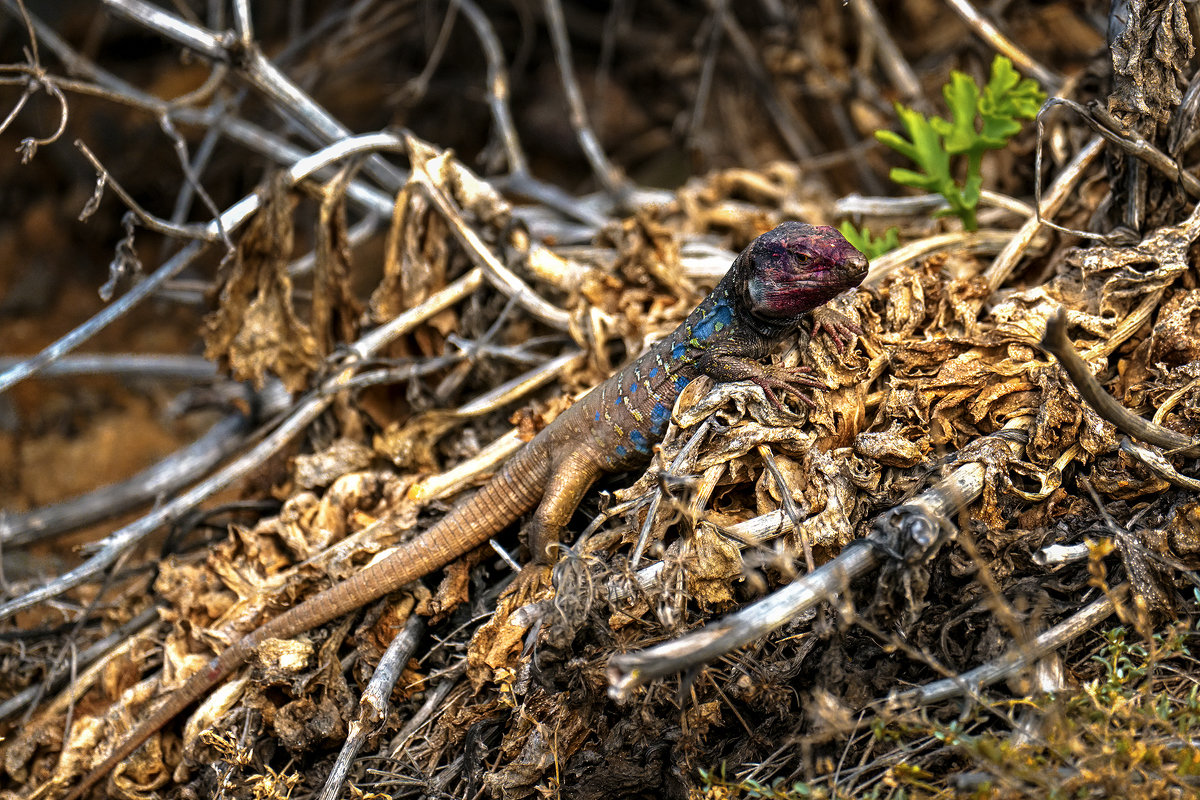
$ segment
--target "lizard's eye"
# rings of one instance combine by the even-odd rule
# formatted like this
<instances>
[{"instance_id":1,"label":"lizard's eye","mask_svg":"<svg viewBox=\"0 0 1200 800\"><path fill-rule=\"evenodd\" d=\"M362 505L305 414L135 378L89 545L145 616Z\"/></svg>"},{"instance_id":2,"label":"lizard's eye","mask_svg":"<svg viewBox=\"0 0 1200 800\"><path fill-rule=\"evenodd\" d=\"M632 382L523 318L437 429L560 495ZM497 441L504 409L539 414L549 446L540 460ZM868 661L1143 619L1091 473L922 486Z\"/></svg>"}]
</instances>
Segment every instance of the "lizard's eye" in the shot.
<instances>
[{"instance_id":1,"label":"lizard's eye","mask_svg":"<svg viewBox=\"0 0 1200 800\"><path fill-rule=\"evenodd\" d=\"M810 255L806 253L801 252L795 254L795 258L797 262L802 265L809 263L812 259Z\"/></svg>"}]
</instances>

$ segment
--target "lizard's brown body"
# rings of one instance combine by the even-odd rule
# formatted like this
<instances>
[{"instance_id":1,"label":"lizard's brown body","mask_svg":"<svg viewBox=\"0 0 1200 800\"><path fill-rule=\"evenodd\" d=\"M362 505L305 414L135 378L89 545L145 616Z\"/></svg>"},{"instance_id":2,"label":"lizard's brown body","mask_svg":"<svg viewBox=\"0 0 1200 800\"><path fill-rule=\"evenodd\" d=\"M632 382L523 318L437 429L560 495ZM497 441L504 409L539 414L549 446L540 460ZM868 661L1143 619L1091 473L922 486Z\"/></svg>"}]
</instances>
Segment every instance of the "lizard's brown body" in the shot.
<instances>
[{"instance_id":1,"label":"lizard's brown body","mask_svg":"<svg viewBox=\"0 0 1200 800\"><path fill-rule=\"evenodd\" d=\"M76 800L146 739L239 666L260 643L271 638L289 638L345 614L435 570L480 545L536 507L529 531L530 549L536 559L544 560L584 494L601 473L625 470L648 460L653 444L662 439L675 398L692 378L705 373L719 380L750 380L760 384L774 401L772 389L791 390L795 378L780 377L757 363L813 309L862 281L867 260L831 228L786 223L753 241L706 300L671 334L558 417L523 448L482 488L458 505L439 522L389 556L268 621L227 648L160 703L67 797Z\"/></svg>"}]
</instances>

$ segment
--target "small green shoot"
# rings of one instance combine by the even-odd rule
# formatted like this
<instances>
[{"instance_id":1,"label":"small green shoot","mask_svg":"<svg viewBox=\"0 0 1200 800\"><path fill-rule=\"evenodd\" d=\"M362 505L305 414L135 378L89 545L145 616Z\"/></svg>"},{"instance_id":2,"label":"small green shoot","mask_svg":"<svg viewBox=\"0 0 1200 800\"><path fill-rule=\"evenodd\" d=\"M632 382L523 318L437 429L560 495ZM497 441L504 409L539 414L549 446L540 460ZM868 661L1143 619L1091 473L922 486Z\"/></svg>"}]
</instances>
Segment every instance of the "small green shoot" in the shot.
<instances>
[{"instance_id":1,"label":"small green shoot","mask_svg":"<svg viewBox=\"0 0 1200 800\"><path fill-rule=\"evenodd\" d=\"M860 232L849 220L842 222L838 229L850 244L858 250L871 261L899 246L899 229L893 226L888 228L881 237L875 238L865 226Z\"/></svg>"},{"instance_id":2,"label":"small green shoot","mask_svg":"<svg viewBox=\"0 0 1200 800\"><path fill-rule=\"evenodd\" d=\"M966 230L977 230L976 212L982 188L981 161L985 150L1002 149L1021 129L1020 119L1034 119L1046 96L1034 79L1021 79L1008 58L997 55L992 63L990 80L982 90L970 76L957 71L952 71L950 82L943 86L943 94L952 117L951 122L935 115L929 118L898 103L895 108L909 139L891 131L876 131L876 138L914 162L921 171L893 167L888 176L897 183L941 194L951 207L939 214L959 216ZM955 182L952 156L966 156L966 177L962 184Z\"/></svg>"}]
</instances>

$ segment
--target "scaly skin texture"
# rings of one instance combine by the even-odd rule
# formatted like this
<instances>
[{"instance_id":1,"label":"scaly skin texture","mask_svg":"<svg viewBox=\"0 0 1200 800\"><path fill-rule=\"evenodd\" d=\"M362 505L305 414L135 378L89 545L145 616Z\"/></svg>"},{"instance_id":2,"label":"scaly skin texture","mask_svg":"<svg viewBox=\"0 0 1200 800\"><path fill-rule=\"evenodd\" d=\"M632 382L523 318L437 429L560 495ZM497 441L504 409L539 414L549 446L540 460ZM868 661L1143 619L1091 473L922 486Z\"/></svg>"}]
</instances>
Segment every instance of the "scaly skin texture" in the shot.
<instances>
[{"instance_id":1,"label":"scaly skin texture","mask_svg":"<svg viewBox=\"0 0 1200 800\"><path fill-rule=\"evenodd\" d=\"M289 638L343 615L437 569L487 541L536 506L529 530L529 549L537 560L550 561L558 538L585 493L601 473L625 470L645 463L666 430L672 408L680 392L694 378L704 373L719 381L750 380L763 387L772 402L778 403L774 390L794 392L797 378L757 363L796 328L804 315L863 281L867 260L834 229L790 222L756 238L737 258L726 276L678 328L553 421L511 459L483 488L458 505L434 526L386 558L280 615L239 639L166 698L67 797L76 800L149 737L244 662L257 645L270 638Z\"/></svg>"}]
</instances>

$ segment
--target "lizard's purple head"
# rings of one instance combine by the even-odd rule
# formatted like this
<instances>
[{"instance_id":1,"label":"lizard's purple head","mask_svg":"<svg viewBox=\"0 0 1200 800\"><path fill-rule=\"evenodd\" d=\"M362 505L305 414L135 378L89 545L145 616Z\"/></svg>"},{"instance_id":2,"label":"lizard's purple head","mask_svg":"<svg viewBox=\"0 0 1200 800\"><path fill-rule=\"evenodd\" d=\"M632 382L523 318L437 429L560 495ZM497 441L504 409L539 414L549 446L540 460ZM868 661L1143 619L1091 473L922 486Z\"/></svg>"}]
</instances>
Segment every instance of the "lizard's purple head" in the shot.
<instances>
[{"instance_id":1,"label":"lizard's purple head","mask_svg":"<svg viewBox=\"0 0 1200 800\"><path fill-rule=\"evenodd\" d=\"M835 296L860 284L866 275L868 264L866 257L856 249L835 229L827 226L814 226L796 222L786 222L756 238L739 257L744 296L751 312L760 318L773 321L789 320L820 306Z\"/></svg>"}]
</instances>

